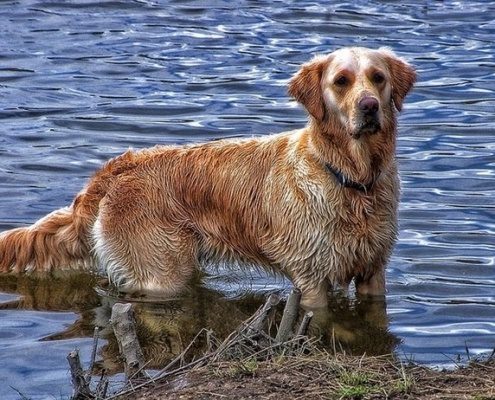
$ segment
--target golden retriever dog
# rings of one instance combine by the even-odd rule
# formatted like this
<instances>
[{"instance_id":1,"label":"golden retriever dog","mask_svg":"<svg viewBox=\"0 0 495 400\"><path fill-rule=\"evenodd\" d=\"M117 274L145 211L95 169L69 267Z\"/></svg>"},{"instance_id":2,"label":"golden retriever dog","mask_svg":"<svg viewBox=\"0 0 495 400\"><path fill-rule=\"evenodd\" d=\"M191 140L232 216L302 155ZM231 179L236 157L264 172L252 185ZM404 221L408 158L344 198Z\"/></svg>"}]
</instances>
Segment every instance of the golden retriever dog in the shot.
<instances>
[{"instance_id":1,"label":"golden retriever dog","mask_svg":"<svg viewBox=\"0 0 495 400\"><path fill-rule=\"evenodd\" d=\"M205 263L215 262L236 263L261 266L287 275L302 292L302 303L309 308L326 304L328 288L336 286L346 288L354 278L357 293L381 296L385 291L385 267L397 237L397 211L400 187L395 154L397 132L396 113L402 109L403 100L415 82L416 74L411 66L385 47L377 50L356 47L340 49L328 55L316 57L301 68L290 81L288 91L309 112L309 122L305 128L279 134L240 140L227 140L188 146L163 146L125 153L107 162L89 181L70 206L53 212L32 225L4 232L0 237L0 272L48 271L57 268L102 268L111 283L123 291L178 293L185 285L195 269Z\"/></svg>"}]
</instances>

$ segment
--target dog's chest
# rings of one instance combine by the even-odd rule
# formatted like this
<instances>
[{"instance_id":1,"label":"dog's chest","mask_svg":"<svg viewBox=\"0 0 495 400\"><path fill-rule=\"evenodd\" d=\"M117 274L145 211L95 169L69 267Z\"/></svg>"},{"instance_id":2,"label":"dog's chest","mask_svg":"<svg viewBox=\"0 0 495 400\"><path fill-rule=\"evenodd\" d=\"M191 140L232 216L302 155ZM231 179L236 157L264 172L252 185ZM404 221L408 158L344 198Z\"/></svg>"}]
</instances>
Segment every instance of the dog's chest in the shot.
<instances>
[{"instance_id":1,"label":"dog's chest","mask_svg":"<svg viewBox=\"0 0 495 400\"><path fill-rule=\"evenodd\" d=\"M397 217L396 213L397 203L392 185L389 190L382 190L369 193L364 193L351 188L338 187L325 196L325 206L321 207L321 218L315 227L321 239L322 247L320 251L330 253L339 264L365 264L371 262L381 253L388 252L395 240L397 229Z\"/></svg>"},{"instance_id":2,"label":"dog's chest","mask_svg":"<svg viewBox=\"0 0 495 400\"><path fill-rule=\"evenodd\" d=\"M358 190L341 186L329 174L322 174L321 170L308 168L304 169L299 166L293 174L288 175L291 179L281 179L281 175L274 175L271 187L277 189L271 192L269 206L266 211L270 216L269 234L265 236L261 246L270 257L281 265L288 265L292 269L299 269L302 264L307 265L308 270L319 275L332 276L338 281L344 281L356 269L366 268L380 258L380 254L388 255L395 240L397 228L396 213L398 194L398 182L394 174L382 174L382 178L368 194Z\"/></svg>"},{"instance_id":3,"label":"dog's chest","mask_svg":"<svg viewBox=\"0 0 495 400\"><path fill-rule=\"evenodd\" d=\"M344 252L347 264L357 263L362 265L371 263L382 254L387 253L395 242L397 229L396 203L392 194L388 196L359 193L344 193L341 199L341 211L334 215L333 226L330 230L329 238L335 248L347 249ZM346 189L349 191L354 189Z\"/></svg>"},{"instance_id":4,"label":"dog's chest","mask_svg":"<svg viewBox=\"0 0 495 400\"><path fill-rule=\"evenodd\" d=\"M366 237L372 235L379 227L379 221L377 219L377 206L375 197L360 193L344 194L341 196L342 200L342 211L338 216L336 220L337 224L342 225L342 232L346 234L352 235L357 238ZM344 189L350 191L354 189Z\"/></svg>"}]
</instances>

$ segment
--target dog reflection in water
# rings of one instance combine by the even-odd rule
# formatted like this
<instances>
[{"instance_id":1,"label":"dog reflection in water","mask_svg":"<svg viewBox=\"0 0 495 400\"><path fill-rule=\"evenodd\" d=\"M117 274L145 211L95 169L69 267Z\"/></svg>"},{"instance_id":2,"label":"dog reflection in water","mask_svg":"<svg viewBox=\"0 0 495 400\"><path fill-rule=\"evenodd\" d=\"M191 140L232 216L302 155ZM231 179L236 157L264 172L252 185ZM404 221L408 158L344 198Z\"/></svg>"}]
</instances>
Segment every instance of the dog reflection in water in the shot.
<instances>
[{"instance_id":1,"label":"dog reflection in water","mask_svg":"<svg viewBox=\"0 0 495 400\"><path fill-rule=\"evenodd\" d=\"M204 328L212 329L217 338L223 339L253 314L264 301L265 295L250 293L238 298L228 300L220 293L198 284L193 285L183 292L182 296L175 299L119 299L109 292L98 287L94 276L73 272L54 277L26 275L15 275L0 276L0 292L19 295L20 299L0 304L0 309L16 311L21 309L41 311L69 311L78 313L78 319L62 331L53 333L42 340L61 340L91 337L95 326L100 326L100 336L107 340L100 348L97 370L103 369L112 374L122 371L121 357L109 321L113 304L117 301L134 301L137 334L148 366L154 369L162 368L172 359L181 353L199 331ZM376 301L354 303L343 295L329 296L329 306L324 313L318 309L310 327L310 335L321 337L323 346L356 354L390 354L398 341L388 330L384 303ZM206 348L198 343L189 356L199 356ZM271 325L276 326L280 317L280 311Z\"/></svg>"}]
</instances>

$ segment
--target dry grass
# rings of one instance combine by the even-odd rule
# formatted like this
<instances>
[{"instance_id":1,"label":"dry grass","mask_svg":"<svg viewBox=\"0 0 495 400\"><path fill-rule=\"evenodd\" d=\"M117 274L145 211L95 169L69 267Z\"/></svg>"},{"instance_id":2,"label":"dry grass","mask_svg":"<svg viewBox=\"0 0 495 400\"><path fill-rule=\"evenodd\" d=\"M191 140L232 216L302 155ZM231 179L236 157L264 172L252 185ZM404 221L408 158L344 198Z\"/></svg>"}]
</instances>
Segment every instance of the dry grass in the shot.
<instances>
[{"instance_id":1,"label":"dry grass","mask_svg":"<svg viewBox=\"0 0 495 400\"><path fill-rule=\"evenodd\" d=\"M465 399L480 400L495 399L495 359L482 362L472 362L469 366L451 371L437 371L424 367L412 365L405 365L392 356L368 357L359 357L342 354L331 354L317 347L314 342L308 341L295 351L293 346L268 350L236 359L221 360L198 366L149 384L138 390L130 392L117 398L124 400L191 399L367 399Z\"/></svg>"},{"instance_id":2,"label":"dry grass","mask_svg":"<svg viewBox=\"0 0 495 400\"><path fill-rule=\"evenodd\" d=\"M251 358L235 361L219 362L191 370L185 375L168 380L155 383L142 390L127 394L123 399L155 400L160 399L351 399L465 399L480 400L495 399L495 362L472 363L467 367L451 371L435 371L424 367L414 366L404 366L392 357L363 357L347 356L342 354L332 355L316 349L313 354L303 355L280 356L269 360L261 361Z\"/></svg>"},{"instance_id":3,"label":"dry grass","mask_svg":"<svg viewBox=\"0 0 495 400\"><path fill-rule=\"evenodd\" d=\"M331 352L323 348L318 341L303 335L294 335L282 344L268 334L261 327L267 323L267 303L224 340L220 342L209 329L200 331L184 351L153 377L144 381L129 380L126 390L106 398L125 400L192 399L352 399L422 399L426 400L449 399L463 399L482 400L495 399L495 354L483 362L472 360L468 366L449 371L437 371L412 364L406 365L393 356L353 356L337 350L338 346L335 342ZM198 341L208 344L205 353L198 358L191 359L190 351Z\"/></svg>"}]
</instances>

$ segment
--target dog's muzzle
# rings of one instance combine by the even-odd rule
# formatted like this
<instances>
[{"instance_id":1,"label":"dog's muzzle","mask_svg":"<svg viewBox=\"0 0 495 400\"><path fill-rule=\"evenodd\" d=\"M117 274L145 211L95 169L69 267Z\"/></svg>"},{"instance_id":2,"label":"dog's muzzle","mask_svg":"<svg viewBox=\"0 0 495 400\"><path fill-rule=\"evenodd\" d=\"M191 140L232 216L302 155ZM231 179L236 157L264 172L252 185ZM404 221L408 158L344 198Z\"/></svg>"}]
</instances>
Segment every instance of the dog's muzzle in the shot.
<instances>
[{"instance_id":1,"label":"dog's muzzle","mask_svg":"<svg viewBox=\"0 0 495 400\"><path fill-rule=\"evenodd\" d=\"M381 128L378 114L380 106L378 100L374 97L370 96L366 96L361 99L358 104L359 114L360 112L360 122L357 127L355 134L352 136L355 138L359 138L362 134L367 134L371 135L377 133Z\"/></svg>"}]
</instances>

